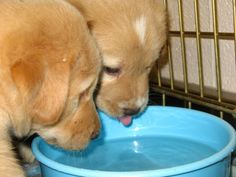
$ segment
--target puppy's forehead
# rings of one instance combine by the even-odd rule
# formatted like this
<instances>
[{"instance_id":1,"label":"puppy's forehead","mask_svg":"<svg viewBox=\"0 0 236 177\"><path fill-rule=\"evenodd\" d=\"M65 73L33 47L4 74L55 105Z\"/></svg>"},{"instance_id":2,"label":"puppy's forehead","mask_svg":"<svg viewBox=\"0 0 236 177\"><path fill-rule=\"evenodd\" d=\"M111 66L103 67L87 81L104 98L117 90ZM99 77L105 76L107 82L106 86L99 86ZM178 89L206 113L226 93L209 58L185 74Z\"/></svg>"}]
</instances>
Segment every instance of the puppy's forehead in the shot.
<instances>
[{"instance_id":1,"label":"puppy's forehead","mask_svg":"<svg viewBox=\"0 0 236 177\"><path fill-rule=\"evenodd\" d=\"M122 65L123 66L131 65L134 66L141 66L146 67L154 62L159 56L160 50L164 44L166 36L165 31L165 23L160 23L158 18L165 19L161 16L156 19L153 13L146 11L141 12L132 14L132 16L127 16L120 21L118 21L122 19L115 19L111 22L115 24L108 28L106 25L102 26L96 34L99 35L98 40L103 53L104 64L108 66L114 67ZM106 31L106 33L103 32Z\"/></svg>"},{"instance_id":2,"label":"puppy's forehead","mask_svg":"<svg viewBox=\"0 0 236 177\"><path fill-rule=\"evenodd\" d=\"M147 29L146 31L147 25L147 17L143 15L139 16L141 17L137 17L133 24L135 32L136 32L138 38L140 43L143 45L145 44L145 40Z\"/></svg>"},{"instance_id":3,"label":"puppy's forehead","mask_svg":"<svg viewBox=\"0 0 236 177\"><path fill-rule=\"evenodd\" d=\"M104 54L103 57L103 62L104 66L109 66L107 67L115 68L121 65L122 59L121 61L121 57L109 54Z\"/></svg>"}]
</instances>

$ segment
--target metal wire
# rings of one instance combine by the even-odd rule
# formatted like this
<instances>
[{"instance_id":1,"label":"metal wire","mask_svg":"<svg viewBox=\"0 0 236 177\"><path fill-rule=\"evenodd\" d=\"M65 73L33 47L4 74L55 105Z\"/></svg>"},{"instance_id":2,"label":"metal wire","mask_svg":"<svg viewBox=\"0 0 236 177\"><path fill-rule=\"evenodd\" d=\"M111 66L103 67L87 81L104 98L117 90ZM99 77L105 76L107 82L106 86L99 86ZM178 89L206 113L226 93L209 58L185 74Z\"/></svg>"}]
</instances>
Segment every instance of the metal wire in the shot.
<instances>
[{"instance_id":1,"label":"metal wire","mask_svg":"<svg viewBox=\"0 0 236 177\"><path fill-rule=\"evenodd\" d=\"M216 0L212 0L212 5L213 21L214 37L214 45L215 51L216 67L216 73L217 85L218 97L218 101L221 102L222 98L221 77L220 59L220 57L219 43L218 32L218 26L217 9L217 4Z\"/></svg>"},{"instance_id":2,"label":"metal wire","mask_svg":"<svg viewBox=\"0 0 236 177\"><path fill-rule=\"evenodd\" d=\"M166 97L169 96L177 98L183 100L187 103L190 109L193 103L204 106L213 110L219 111L220 117L224 118L224 113L236 114L236 105L228 102L222 99L222 77L221 72L220 49L219 42L221 39L226 40L233 40L235 44L235 56L236 54L236 0L232 0L233 11L234 27L234 33L226 32L219 32L218 25L217 0L211 0L211 4L213 21L213 32L209 32L201 31L200 27L202 22L200 20L200 13L199 2L198 0L194 0L195 27L195 31L185 31L184 27L183 4L183 0L178 0L179 29L179 31L169 31L169 38L176 37L180 38L181 44L181 49L183 69L183 83L184 81L183 92L175 86L174 69L172 58L172 53L170 45L170 42L167 42L168 55L169 67L169 72L170 78L169 85L165 83L162 83L162 78L161 73L162 72L158 71L158 84L152 83L153 90L162 94L162 104L166 106ZM201 39L213 39L214 43L215 62L216 74L216 82L217 98L209 97L205 92L203 65L203 57ZM196 40L197 51L199 83L200 93L198 94L190 92L189 88L188 73L188 69L186 55L186 48L185 39L187 38L195 38ZM168 11L168 0L163 0L165 5ZM236 58L235 61L236 64Z\"/></svg>"},{"instance_id":3,"label":"metal wire","mask_svg":"<svg viewBox=\"0 0 236 177\"><path fill-rule=\"evenodd\" d=\"M178 0L178 8L179 18L180 34L181 43L182 59L183 69L184 85L184 90L186 94L189 92L188 89L188 72L187 68L186 53L185 35L184 26L183 9L183 4L182 0ZM191 108L191 103L192 102L188 101L188 107Z\"/></svg>"},{"instance_id":4,"label":"metal wire","mask_svg":"<svg viewBox=\"0 0 236 177\"><path fill-rule=\"evenodd\" d=\"M226 33L222 32L218 32L218 39L229 40L234 40L235 38L235 33L229 33L231 32ZM214 33L212 32L199 32L199 37L203 39L214 39ZM185 38L196 38L197 32L195 31L186 31L184 32ZM179 37L181 34L181 32L179 31L170 31L169 34L170 37Z\"/></svg>"},{"instance_id":5,"label":"metal wire","mask_svg":"<svg viewBox=\"0 0 236 177\"><path fill-rule=\"evenodd\" d=\"M182 57L183 70L184 82L184 89L185 93L188 93L188 74L187 70L186 53L185 36L184 30L184 26L183 13L182 0L178 0L178 6L179 18L180 34L181 45Z\"/></svg>"},{"instance_id":6,"label":"metal wire","mask_svg":"<svg viewBox=\"0 0 236 177\"><path fill-rule=\"evenodd\" d=\"M194 6L195 8L195 20L196 36L197 45L198 61L198 68L199 80L200 92L200 96L203 97L204 95L204 86L203 69L202 58L202 54L200 33L200 24L199 9L198 0L195 0Z\"/></svg>"},{"instance_id":7,"label":"metal wire","mask_svg":"<svg viewBox=\"0 0 236 177\"><path fill-rule=\"evenodd\" d=\"M173 91L174 89L174 77L173 66L173 62L171 53L171 49L169 39L168 39L166 44L168 57L169 68L170 82L170 86ZM168 10L168 1L166 0L164 0L164 4L166 8L167 12Z\"/></svg>"},{"instance_id":8,"label":"metal wire","mask_svg":"<svg viewBox=\"0 0 236 177\"><path fill-rule=\"evenodd\" d=\"M218 26L218 21L217 6L217 2L216 0L212 0L212 6L213 22L214 38L215 57L216 63L216 73L217 87L218 101L221 102L222 100L222 88L221 73L220 56L219 44L218 31L219 33ZM223 117L223 112L220 112L220 117L224 118Z\"/></svg>"},{"instance_id":9,"label":"metal wire","mask_svg":"<svg viewBox=\"0 0 236 177\"><path fill-rule=\"evenodd\" d=\"M235 105L233 104L223 102L219 102L216 100L206 97L203 98L197 95L190 93L187 94L181 91L177 90L171 90L170 88L166 87L158 87L157 85L153 84L151 85L154 87L152 87L154 91L161 93L163 93L169 96L177 98L182 100L189 101L190 101L199 105L200 105L216 110L231 114L236 114Z\"/></svg>"}]
</instances>

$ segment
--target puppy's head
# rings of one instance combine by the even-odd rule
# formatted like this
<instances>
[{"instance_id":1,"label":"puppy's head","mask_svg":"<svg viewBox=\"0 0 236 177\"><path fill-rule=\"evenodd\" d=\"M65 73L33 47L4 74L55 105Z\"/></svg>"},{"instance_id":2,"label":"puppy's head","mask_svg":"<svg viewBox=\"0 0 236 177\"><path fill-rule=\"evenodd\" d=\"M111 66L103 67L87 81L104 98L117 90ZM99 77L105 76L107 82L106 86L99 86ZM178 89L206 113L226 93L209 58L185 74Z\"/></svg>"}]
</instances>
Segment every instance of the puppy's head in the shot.
<instances>
[{"instance_id":1,"label":"puppy's head","mask_svg":"<svg viewBox=\"0 0 236 177\"><path fill-rule=\"evenodd\" d=\"M55 144L68 149L80 149L85 147L88 143L91 137L95 136L99 131L100 125L97 113L94 104L92 95L96 85L101 65L100 56L95 43L90 34L83 18L77 10L72 6L62 1L57 1L52 0L48 1L38 1L39 3L30 2L28 6L23 6L26 8L19 18L24 22L21 22L21 26L15 34L11 36L13 41L12 46L17 49L13 52L16 59L12 65L12 76L21 93L28 114L32 119L32 132L36 132L50 143Z\"/></svg>"},{"instance_id":2,"label":"puppy's head","mask_svg":"<svg viewBox=\"0 0 236 177\"><path fill-rule=\"evenodd\" d=\"M103 69L98 92L96 98L96 103L99 108L112 116L120 119L125 124L129 124L131 120L131 116L137 114L145 108L148 100L148 77L152 67L158 58L161 50L165 44L166 38L166 15L164 7L156 0L118 0L82 1L70 0L74 5L82 11L87 19L89 26L101 49L103 57Z\"/></svg>"}]
</instances>

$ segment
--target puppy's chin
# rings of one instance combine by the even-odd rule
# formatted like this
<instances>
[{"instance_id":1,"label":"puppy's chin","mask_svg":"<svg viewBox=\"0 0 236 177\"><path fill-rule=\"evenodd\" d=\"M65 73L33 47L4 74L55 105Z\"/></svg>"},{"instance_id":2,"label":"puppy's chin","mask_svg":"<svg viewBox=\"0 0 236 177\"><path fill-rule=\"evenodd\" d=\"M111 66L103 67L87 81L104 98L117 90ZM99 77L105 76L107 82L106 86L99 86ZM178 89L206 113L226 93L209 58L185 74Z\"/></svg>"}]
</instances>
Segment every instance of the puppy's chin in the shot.
<instances>
[{"instance_id":1,"label":"puppy's chin","mask_svg":"<svg viewBox=\"0 0 236 177\"><path fill-rule=\"evenodd\" d=\"M81 150L85 149L88 145L90 141L90 138L87 137L89 136L79 137L71 139L61 136L57 136L57 138L53 137L49 137L42 134L39 135L48 143L55 146L60 147L64 149L71 150Z\"/></svg>"},{"instance_id":2,"label":"puppy's chin","mask_svg":"<svg viewBox=\"0 0 236 177\"><path fill-rule=\"evenodd\" d=\"M44 140L50 144L69 150L81 150L85 149L88 145L91 139L97 135L99 130L100 125L96 125L97 127L97 132L95 133L93 132L95 128L93 127L79 130L79 132L71 132L68 127L48 129L44 129L44 130L38 132L38 133Z\"/></svg>"},{"instance_id":3,"label":"puppy's chin","mask_svg":"<svg viewBox=\"0 0 236 177\"><path fill-rule=\"evenodd\" d=\"M81 102L80 107L74 113L70 114L67 116L63 117L61 121L56 124L51 126L47 126L35 125L34 130L44 139L49 143L69 150L81 150L85 148L86 148L89 143L89 141L98 135L100 130L100 122L94 105L91 99L90 101L86 102Z\"/></svg>"}]
</instances>

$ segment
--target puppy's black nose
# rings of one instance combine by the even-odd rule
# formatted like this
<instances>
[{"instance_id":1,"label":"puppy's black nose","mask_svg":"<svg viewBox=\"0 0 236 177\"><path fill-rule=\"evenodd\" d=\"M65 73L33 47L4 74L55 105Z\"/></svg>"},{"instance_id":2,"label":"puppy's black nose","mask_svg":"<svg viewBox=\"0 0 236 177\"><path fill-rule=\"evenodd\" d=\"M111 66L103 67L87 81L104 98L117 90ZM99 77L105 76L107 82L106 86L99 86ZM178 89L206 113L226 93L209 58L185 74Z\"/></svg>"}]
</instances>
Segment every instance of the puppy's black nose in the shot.
<instances>
[{"instance_id":1,"label":"puppy's black nose","mask_svg":"<svg viewBox=\"0 0 236 177\"><path fill-rule=\"evenodd\" d=\"M124 108L123 111L124 115L129 116L135 115L139 113L140 109L141 108Z\"/></svg>"}]
</instances>

